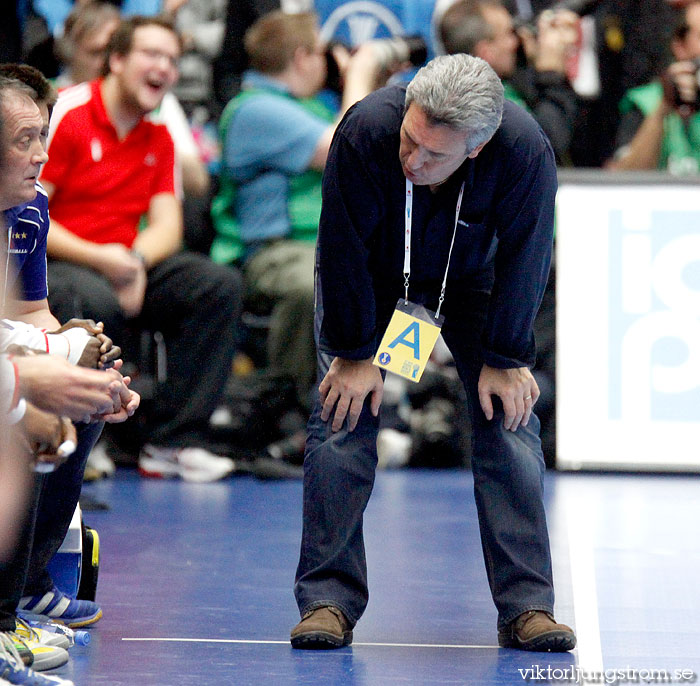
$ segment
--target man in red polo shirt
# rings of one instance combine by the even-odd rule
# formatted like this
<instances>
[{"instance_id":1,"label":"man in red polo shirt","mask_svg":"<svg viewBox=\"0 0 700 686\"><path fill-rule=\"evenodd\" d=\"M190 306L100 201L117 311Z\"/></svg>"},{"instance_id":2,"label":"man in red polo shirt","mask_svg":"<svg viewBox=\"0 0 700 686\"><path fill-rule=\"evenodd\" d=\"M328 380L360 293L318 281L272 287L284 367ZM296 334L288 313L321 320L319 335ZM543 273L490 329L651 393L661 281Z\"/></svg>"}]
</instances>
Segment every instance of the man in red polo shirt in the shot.
<instances>
[{"instance_id":1,"label":"man in red polo shirt","mask_svg":"<svg viewBox=\"0 0 700 686\"><path fill-rule=\"evenodd\" d=\"M111 338L127 342L125 323L163 332L167 348L167 379L158 385L152 405L143 409L148 413L139 461L141 471L154 476L178 476L198 482L219 479L234 469L231 459L215 456L202 448L209 419L226 382L235 346L235 335L241 300L241 283L237 271L214 264L202 255L181 251L182 215L179 194L179 174L173 143L164 125L153 123L148 118L177 79L180 42L171 22L160 18L132 17L121 22L110 42L103 78L63 90L54 111L49 138L49 161L44 168L41 180L50 198L51 228L48 238L50 305L60 319L78 315L102 321Z\"/></svg>"}]
</instances>

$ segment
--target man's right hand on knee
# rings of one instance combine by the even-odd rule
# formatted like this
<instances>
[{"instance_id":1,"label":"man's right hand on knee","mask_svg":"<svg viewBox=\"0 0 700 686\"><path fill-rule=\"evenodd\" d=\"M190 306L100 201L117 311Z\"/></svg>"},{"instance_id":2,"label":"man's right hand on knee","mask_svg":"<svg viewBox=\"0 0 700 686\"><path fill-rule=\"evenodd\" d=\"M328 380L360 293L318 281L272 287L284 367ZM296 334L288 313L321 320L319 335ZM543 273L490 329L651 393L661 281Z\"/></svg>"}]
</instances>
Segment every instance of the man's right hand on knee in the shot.
<instances>
[{"instance_id":1,"label":"man's right hand on knee","mask_svg":"<svg viewBox=\"0 0 700 686\"><path fill-rule=\"evenodd\" d=\"M320 397L322 405L321 419L327 422L336 407L332 423L333 432L340 431L347 416L349 432L355 429L367 395L371 395L371 413L377 417L383 394L383 381L380 370L372 364L372 358L365 360L348 360L336 357L319 386Z\"/></svg>"}]
</instances>

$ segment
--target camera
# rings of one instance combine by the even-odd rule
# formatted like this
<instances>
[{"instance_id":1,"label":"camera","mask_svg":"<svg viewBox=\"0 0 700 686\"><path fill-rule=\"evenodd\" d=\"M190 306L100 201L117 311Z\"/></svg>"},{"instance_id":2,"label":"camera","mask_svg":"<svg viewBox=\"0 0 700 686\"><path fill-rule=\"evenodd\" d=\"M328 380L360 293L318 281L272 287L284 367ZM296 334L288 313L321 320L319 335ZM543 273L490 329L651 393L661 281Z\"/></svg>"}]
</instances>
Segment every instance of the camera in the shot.
<instances>
[{"instance_id":1,"label":"camera","mask_svg":"<svg viewBox=\"0 0 700 686\"><path fill-rule=\"evenodd\" d=\"M588 15L594 12L600 3L600 0L561 0L548 9L543 12L549 12L561 10L569 10L581 17ZM531 17L530 19L514 18L514 27L516 30L525 29L534 36L538 35L537 19L540 15L536 17Z\"/></svg>"},{"instance_id":2,"label":"camera","mask_svg":"<svg viewBox=\"0 0 700 686\"><path fill-rule=\"evenodd\" d=\"M381 65L387 69L391 64L408 62L415 67L421 66L426 62L428 53L427 44L421 36L398 36L387 38L372 39L370 42L374 45ZM333 41L328 44L326 49L327 77L325 88L340 93L342 92L341 78L338 65L333 55L334 46L340 46L352 53L352 48L341 41Z\"/></svg>"},{"instance_id":3,"label":"camera","mask_svg":"<svg viewBox=\"0 0 700 686\"><path fill-rule=\"evenodd\" d=\"M689 61L693 63L695 70L695 77L696 87L695 100L691 102L683 100L676 86L675 81L671 83L673 89L674 101L674 105L678 108L684 108L693 112L700 111L700 57L696 57Z\"/></svg>"},{"instance_id":4,"label":"camera","mask_svg":"<svg viewBox=\"0 0 700 686\"><path fill-rule=\"evenodd\" d=\"M413 67L418 67L424 64L427 58L427 46L424 40L419 36L408 36L404 37L396 37L371 40L379 54L379 58L383 66L387 68L390 64L409 62Z\"/></svg>"}]
</instances>

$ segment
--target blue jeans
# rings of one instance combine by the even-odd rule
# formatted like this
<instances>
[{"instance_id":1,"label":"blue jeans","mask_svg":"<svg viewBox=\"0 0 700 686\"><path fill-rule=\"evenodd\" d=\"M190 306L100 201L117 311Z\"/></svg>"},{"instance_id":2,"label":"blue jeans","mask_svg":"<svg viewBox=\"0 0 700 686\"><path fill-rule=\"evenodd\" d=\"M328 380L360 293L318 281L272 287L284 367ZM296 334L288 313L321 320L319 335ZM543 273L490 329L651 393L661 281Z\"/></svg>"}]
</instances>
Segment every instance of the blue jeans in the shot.
<instances>
[{"instance_id":1,"label":"blue jeans","mask_svg":"<svg viewBox=\"0 0 700 686\"><path fill-rule=\"evenodd\" d=\"M477 385L482 364L479 342L489 294L475 293L464 321L470 325L463 328L443 326L443 337L451 351L468 396L473 430L472 468L482 544L489 585L498 613L498 628L504 627L528 609L552 612L554 600L549 542L543 499L544 462L539 437L539 421L533 414L527 427L520 426L515 433L504 429L502 405L494 396L494 419L487 421L479 404ZM320 606L329 605L340 608L353 626L364 612L368 599L366 563L363 536L363 514L373 487L377 459L376 444L379 422L372 414L366 402L355 430L350 433L345 427L333 434L329 422L320 420L321 406L317 396L309 422L304 467L303 524L300 559L296 575L295 595L301 614ZM319 352L319 380L325 375L333 358ZM317 330L322 316L322 307L317 303Z\"/></svg>"}]
</instances>

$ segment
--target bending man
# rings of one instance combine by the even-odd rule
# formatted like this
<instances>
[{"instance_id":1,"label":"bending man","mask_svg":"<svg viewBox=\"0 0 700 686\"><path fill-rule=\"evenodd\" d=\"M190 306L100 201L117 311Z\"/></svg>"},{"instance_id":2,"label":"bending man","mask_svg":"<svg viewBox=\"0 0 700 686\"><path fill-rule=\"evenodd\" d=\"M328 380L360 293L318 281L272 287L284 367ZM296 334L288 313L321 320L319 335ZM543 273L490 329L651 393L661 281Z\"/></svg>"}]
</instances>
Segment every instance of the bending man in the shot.
<instances>
[{"instance_id":1,"label":"bending man","mask_svg":"<svg viewBox=\"0 0 700 686\"><path fill-rule=\"evenodd\" d=\"M372 362L394 310L425 308L444 316L443 336L452 353L469 398L474 436L472 459L477 506L489 584L498 612L499 645L521 649L564 651L575 647L573 630L554 621L551 559L543 500L543 464L538 421L532 410L540 391L530 371L535 351L532 327L547 279L551 255L556 172L551 145L531 116L504 98L500 79L484 61L466 54L437 58L421 69L406 89L395 85L373 93L349 111L337 130L326 167L317 257L317 320L320 390L309 424L304 467L304 527L294 593L303 619L291 632L293 647L334 648L351 643L353 629L369 600L361 520L374 483L379 409L382 397L383 371ZM391 350L396 354L417 340L407 333ZM378 355L386 366L393 355Z\"/></svg>"}]
</instances>

